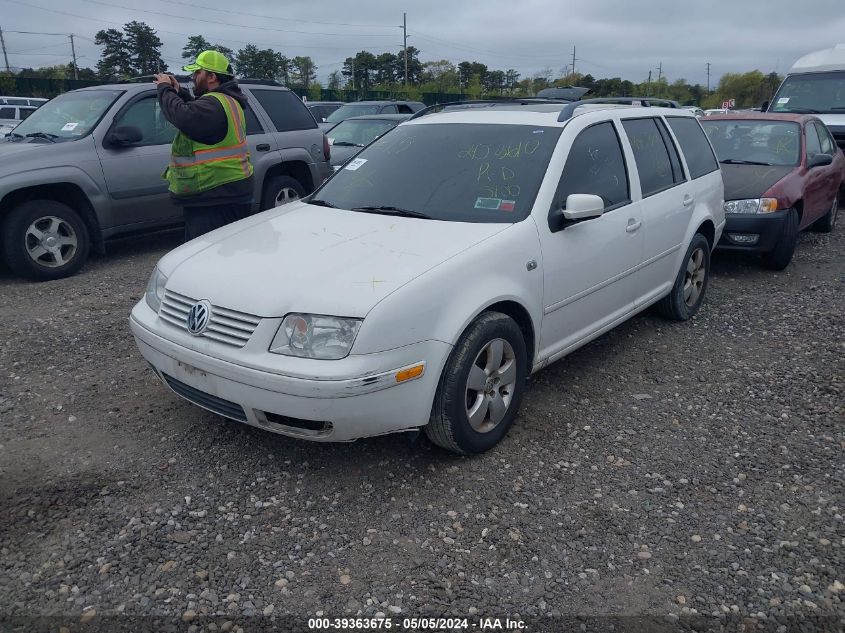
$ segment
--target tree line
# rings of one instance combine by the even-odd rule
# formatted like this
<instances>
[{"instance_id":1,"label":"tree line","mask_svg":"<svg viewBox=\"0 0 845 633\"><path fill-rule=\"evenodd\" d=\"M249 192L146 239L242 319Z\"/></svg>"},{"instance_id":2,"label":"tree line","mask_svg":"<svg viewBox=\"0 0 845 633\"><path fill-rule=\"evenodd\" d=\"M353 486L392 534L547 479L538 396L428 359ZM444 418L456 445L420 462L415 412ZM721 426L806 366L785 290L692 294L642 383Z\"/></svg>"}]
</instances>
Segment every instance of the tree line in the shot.
<instances>
[{"instance_id":1,"label":"tree line","mask_svg":"<svg viewBox=\"0 0 845 633\"><path fill-rule=\"evenodd\" d=\"M424 93L460 95L466 98L499 97L529 97L548 87L579 86L591 89L588 97L617 96L650 96L676 100L682 104L699 105L704 108L719 107L723 101L734 99L737 108L758 106L773 95L782 78L775 73L764 74L759 71L724 74L713 91L679 78L671 83L666 79L636 83L618 78L596 78L589 74L555 73L550 67L525 78L515 69L493 69L478 61L462 61L456 65L449 60L420 61L420 50L410 45L406 53L376 53L361 51L345 59L340 69L330 72L325 88L329 90L383 91L418 99ZM16 76L68 79L78 75L79 79L113 82L168 71L168 65L162 54L162 43L154 29L142 22L130 21L121 30L113 28L101 30L95 34L95 42L103 48L96 68L74 68L73 63L37 69L22 69ZM251 43L237 50L209 41L201 34L188 37L181 56L186 62L193 61L202 50L213 49L224 54L231 62L235 76L275 81L319 99L323 88L317 81L317 67L310 56L289 57L270 48L261 49Z\"/></svg>"}]
</instances>

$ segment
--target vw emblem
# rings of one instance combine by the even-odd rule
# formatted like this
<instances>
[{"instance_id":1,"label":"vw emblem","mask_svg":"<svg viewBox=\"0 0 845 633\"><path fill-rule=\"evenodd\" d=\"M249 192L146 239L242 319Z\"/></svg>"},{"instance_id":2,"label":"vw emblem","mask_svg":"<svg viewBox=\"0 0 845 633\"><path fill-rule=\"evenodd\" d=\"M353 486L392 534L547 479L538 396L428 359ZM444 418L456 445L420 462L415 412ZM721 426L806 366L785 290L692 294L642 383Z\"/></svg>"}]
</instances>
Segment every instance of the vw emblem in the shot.
<instances>
[{"instance_id":1,"label":"vw emblem","mask_svg":"<svg viewBox=\"0 0 845 633\"><path fill-rule=\"evenodd\" d=\"M211 307L208 301L203 300L193 305L190 310L186 318L186 325L189 332L195 335L200 335L207 327L209 323L211 312Z\"/></svg>"}]
</instances>

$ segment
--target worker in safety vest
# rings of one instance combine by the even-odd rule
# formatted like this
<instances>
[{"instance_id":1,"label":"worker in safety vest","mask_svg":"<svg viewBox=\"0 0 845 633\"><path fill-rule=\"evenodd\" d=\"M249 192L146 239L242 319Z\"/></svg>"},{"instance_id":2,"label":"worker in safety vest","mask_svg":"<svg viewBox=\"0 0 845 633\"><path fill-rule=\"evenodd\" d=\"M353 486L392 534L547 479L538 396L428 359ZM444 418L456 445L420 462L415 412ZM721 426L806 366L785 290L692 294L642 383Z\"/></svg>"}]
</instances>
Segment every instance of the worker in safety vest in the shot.
<instances>
[{"instance_id":1,"label":"worker in safety vest","mask_svg":"<svg viewBox=\"0 0 845 633\"><path fill-rule=\"evenodd\" d=\"M172 144L170 163L163 175L168 182L171 199L184 209L186 241L249 215L253 200L253 171L247 146L244 109L248 99L240 89L226 57L217 51L207 50L199 54L195 62L182 69L192 73L194 96L170 74L160 74L154 76L163 116L177 128L178 132Z\"/></svg>"}]
</instances>

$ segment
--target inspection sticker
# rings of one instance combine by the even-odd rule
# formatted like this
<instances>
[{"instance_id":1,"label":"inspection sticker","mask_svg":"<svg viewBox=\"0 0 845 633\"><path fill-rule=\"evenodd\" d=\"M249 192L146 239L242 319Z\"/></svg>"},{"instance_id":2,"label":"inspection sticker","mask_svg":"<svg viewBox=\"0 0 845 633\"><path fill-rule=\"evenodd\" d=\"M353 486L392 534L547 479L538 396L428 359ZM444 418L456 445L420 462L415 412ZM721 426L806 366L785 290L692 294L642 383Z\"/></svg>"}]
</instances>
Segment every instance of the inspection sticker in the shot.
<instances>
[{"instance_id":1,"label":"inspection sticker","mask_svg":"<svg viewBox=\"0 0 845 633\"><path fill-rule=\"evenodd\" d=\"M356 158L349 162L349 164L344 169L353 171L357 170L367 162L367 159L360 158Z\"/></svg>"},{"instance_id":2,"label":"inspection sticker","mask_svg":"<svg viewBox=\"0 0 845 633\"><path fill-rule=\"evenodd\" d=\"M64 125L61 129L61 131L72 131L80 124L77 122L69 122Z\"/></svg>"},{"instance_id":3,"label":"inspection sticker","mask_svg":"<svg viewBox=\"0 0 845 633\"><path fill-rule=\"evenodd\" d=\"M782 97L778 99L777 103L780 104L785 104L789 102L790 98L788 97Z\"/></svg>"}]
</instances>

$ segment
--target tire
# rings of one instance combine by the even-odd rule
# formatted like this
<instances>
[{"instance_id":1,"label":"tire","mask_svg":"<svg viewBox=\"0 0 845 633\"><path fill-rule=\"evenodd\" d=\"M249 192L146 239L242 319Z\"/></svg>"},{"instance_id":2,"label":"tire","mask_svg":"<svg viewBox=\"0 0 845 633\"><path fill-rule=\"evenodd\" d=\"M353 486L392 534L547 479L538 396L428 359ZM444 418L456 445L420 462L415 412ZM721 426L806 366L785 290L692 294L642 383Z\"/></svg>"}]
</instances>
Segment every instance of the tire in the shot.
<instances>
[{"instance_id":1,"label":"tire","mask_svg":"<svg viewBox=\"0 0 845 633\"><path fill-rule=\"evenodd\" d=\"M813 230L824 233L830 233L833 229L835 225L838 213L839 201L839 195L835 196L831 207L825 216L816 221L813 225Z\"/></svg>"},{"instance_id":2,"label":"tire","mask_svg":"<svg viewBox=\"0 0 845 633\"><path fill-rule=\"evenodd\" d=\"M710 244L702 234L696 233L693 237L670 293L657 303L657 307L660 314L665 318L678 321L684 321L694 316L699 310L704 298L709 281L710 259Z\"/></svg>"},{"instance_id":3,"label":"tire","mask_svg":"<svg viewBox=\"0 0 845 633\"><path fill-rule=\"evenodd\" d=\"M792 258L797 244L799 223L798 214L795 209L790 209L788 213L782 234L778 239L773 250L767 253L762 256L762 266L771 270L783 270L788 266Z\"/></svg>"},{"instance_id":4,"label":"tire","mask_svg":"<svg viewBox=\"0 0 845 633\"><path fill-rule=\"evenodd\" d=\"M527 355L525 341L518 325L509 316L496 312L487 312L478 317L464 332L450 355L439 382L429 423L424 427L427 436L434 443L450 451L461 454L475 454L484 452L496 445L509 430L517 414L523 393L527 371ZM470 412L476 413L477 417L471 422Z\"/></svg>"},{"instance_id":5,"label":"tire","mask_svg":"<svg viewBox=\"0 0 845 633\"><path fill-rule=\"evenodd\" d=\"M274 176L269 179L265 185L262 199L261 210L271 209L304 197L306 194L305 188L295 179L289 176Z\"/></svg>"},{"instance_id":6,"label":"tire","mask_svg":"<svg viewBox=\"0 0 845 633\"><path fill-rule=\"evenodd\" d=\"M42 199L24 202L11 210L3 223L2 238L4 255L9 268L18 275L39 281L53 280L70 276L77 272L86 261L90 250L90 238L88 228L78 213L71 207L58 201Z\"/></svg>"}]
</instances>

